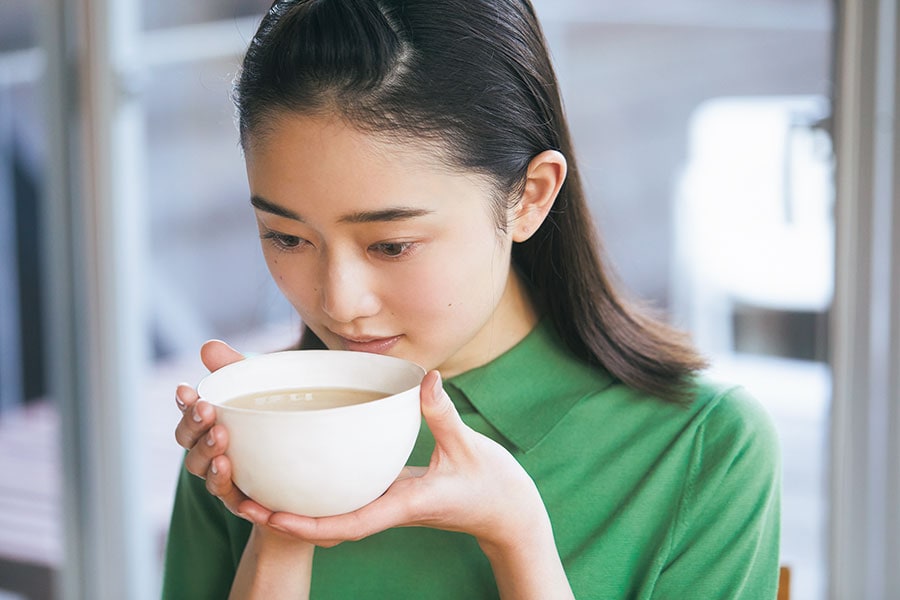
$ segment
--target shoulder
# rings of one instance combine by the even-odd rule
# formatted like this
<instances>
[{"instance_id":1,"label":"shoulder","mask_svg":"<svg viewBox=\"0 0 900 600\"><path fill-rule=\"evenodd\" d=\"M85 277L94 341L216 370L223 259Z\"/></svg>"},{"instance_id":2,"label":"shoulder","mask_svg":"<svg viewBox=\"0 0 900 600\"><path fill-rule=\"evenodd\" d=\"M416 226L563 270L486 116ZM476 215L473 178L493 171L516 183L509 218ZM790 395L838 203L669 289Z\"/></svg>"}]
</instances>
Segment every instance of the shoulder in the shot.
<instances>
[{"instance_id":1,"label":"shoulder","mask_svg":"<svg viewBox=\"0 0 900 600\"><path fill-rule=\"evenodd\" d=\"M699 419L704 443L709 444L724 440L739 446L749 444L777 449L779 441L772 419L761 403L742 386L716 382L702 376L695 379L694 386L694 408Z\"/></svg>"},{"instance_id":2,"label":"shoulder","mask_svg":"<svg viewBox=\"0 0 900 600\"><path fill-rule=\"evenodd\" d=\"M671 523L670 544L666 551L666 564L657 586L661 596L678 598L691 596L704 597L773 598L778 569L780 529L781 479L779 442L771 419L761 404L742 387L715 383L700 377L695 383L695 400L691 406L690 453L686 463L677 512Z\"/></svg>"},{"instance_id":3,"label":"shoulder","mask_svg":"<svg viewBox=\"0 0 900 600\"><path fill-rule=\"evenodd\" d=\"M605 394L614 400L616 414L628 417L614 420L620 426L625 421L634 423L645 435L658 437L657 446L670 453L677 452L687 465L687 477L702 478L714 471L732 478L759 477L774 480L780 472L780 442L771 417L759 401L742 386L713 380L701 374L694 377L690 384L690 403L680 404L642 393L620 384L611 387Z\"/></svg>"},{"instance_id":4,"label":"shoulder","mask_svg":"<svg viewBox=\"0 0 900 600\"><path fill-rule=\"evenodd\" d=\"M694 408L696 425L691 462L692 479L696 483L702 482L703 486L746 486L748 492L755 487L766 496L779 485L781 468L781 456L780 443L773 421L760 402L743 387L713 382L705 378L698 378L695 383L696 395Z\"/></svg>"},{"instance_id":5,"label":"shoulder","mask_svg":"<svg viewBox=\"0 0 900 600\"><path fill-rule=\"evenodd\" d=\"M605 406L618 415L631 415L645 427L660 427L675 431L681 439L694 437L706 442L724 438L737 442L755 439L764 444L777 444L777 437L772 420L762 404L742 386L713 380L701 374L693 377L689 384L688 402L680 403L647 394L617 381L608 386L598 385L592 395L598 406Z\"/></svg>"}]
</instances>

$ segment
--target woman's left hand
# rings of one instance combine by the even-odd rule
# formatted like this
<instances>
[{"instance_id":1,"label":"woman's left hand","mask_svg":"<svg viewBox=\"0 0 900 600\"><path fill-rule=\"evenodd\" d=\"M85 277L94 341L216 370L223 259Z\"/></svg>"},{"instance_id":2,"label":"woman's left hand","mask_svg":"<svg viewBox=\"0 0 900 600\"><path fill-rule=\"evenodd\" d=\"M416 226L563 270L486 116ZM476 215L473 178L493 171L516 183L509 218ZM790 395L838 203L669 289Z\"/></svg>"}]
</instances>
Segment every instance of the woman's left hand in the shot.
<instances>
[{"instance_id":1,"label":"woman's left hand","mask_svg":"<svg viewBox=\"0 0 900 600\"><path fill-rule=\"evenodd\" d=\"M318 546L329 547L345 541L358 540L393 527L419 526L466 533L474 536L489 560L502 598L520 600L573 599L573 595L555 544L548 514L534 482L509 452L497 443L465 426L442 386L439 372L431 371L422 381L420 398L422 413L435 438L435 447L428 468L407 467L382 496L357 511L332 517L312 518L286 513L273 513L249 499L237 507L244 517Z\"/></svg>"},{"instance_id":2,"label":"woman's left hand","mask_svg":"<svg viewBox=\"0 0 900 600\"><path fill-rule=\"evenodd\" d=\"M420 398L422 413L434 436L436 445L428 467L406 467L398 478L382 496L355 512L332 517L312 518L286 513L273 513L251 500L245 501L238 507L242 515L259 524L265 524L317 545L327 547L351 540L358 540L390 528L406 526L420 526L468 533L476 537L483 548L492 547L500 551L507 546L529 542L527 536L534 534L535 523L550 523L537 489L530 477L506 449L465 425L442 387L440 374L433 370L423 379Z\"/></svg>"}]
</instances>

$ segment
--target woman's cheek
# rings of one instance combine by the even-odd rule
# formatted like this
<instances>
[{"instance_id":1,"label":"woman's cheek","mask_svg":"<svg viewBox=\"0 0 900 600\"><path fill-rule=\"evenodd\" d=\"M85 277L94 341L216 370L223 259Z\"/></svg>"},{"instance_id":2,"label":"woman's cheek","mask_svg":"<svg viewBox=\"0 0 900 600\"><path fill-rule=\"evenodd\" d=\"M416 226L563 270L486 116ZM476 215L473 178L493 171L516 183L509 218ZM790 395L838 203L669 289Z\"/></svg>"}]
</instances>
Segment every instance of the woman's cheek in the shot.
<instances>
[{"instance_id":1,"label":"woman's cheek","mask_svg":"<svg viewBox=\"0 0 900 600\"><path fill-rule=\"evenodd\" d=\"M424 316L437 317L451 309L453 305L457 304L456 295L462 291L446 268L438 268L434 265L424 265L420 268L404 270L401 276L393 278L389 288L390 300L387 304L390 312L398 316L418 314Z\"/></svg>"},{"instance_id":2,"label":"woman's cheek","mask_svg":"<svg viewBox=\"0 0 900 600\"><path fill-rule=\"evenodd\" d=\"M271 276L276 284L283 293L286 293L285 284L286 286L284 267L281 260L272 250L264 251L264 257Z\"/></svg>"},{"instance_id":3,"label":"woman's cheek","mask_svg":"<svg viewBox=\"0 0 900 600\"><path fill-rule=\"evenodd\" d=\"M310 303L317 293L317 286L306 273L299 261L291 261L288 257L280 256L276 254L267 254L265 258L272 278L283 295L301 316L308 314Z\"/></svg>"}]
</instances>

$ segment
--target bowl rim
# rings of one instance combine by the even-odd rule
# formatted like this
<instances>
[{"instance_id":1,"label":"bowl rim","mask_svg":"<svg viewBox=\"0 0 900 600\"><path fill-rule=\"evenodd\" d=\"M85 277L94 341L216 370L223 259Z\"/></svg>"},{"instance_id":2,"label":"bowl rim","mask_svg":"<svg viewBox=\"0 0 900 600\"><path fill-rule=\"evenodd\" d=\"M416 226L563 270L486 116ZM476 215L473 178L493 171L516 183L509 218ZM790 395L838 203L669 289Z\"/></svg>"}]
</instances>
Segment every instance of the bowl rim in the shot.
<instances>
[{"instance_id":1,"label":"bowl rim","mask_svg":"<svg viewBox=\"0 0 900 600\"><path fill-rule=\"evenodd\" d=\"M422 378L426 375L425 369L416 362L398 357L373 353L342 350L286 350L252 355L223 367L204 376L199 382L196 389L200 399L212 405L215 409L239 414L270 415L281 417L287 414L320 414L330 412L346 411L388 402L410 392L419 390ZM387 362L392 362L412 369L420 373L419 382L400 391L366 402L333 407L314 408L298 411L260 410L262 409L229 406L225 403L244 394L230 396L220 400L211 400L203 397L203 389L211 378L221 376L222 372L246 368L249 363L273 359L271 357L325 355L334 356L335 353L358 356L363 355ZM282 391L287 389L283 386L270 388L263 387L256 391L260 393ZM372 387L364 387L342 386L346 389L374 391Z\"/></svg>"}]
</instances>

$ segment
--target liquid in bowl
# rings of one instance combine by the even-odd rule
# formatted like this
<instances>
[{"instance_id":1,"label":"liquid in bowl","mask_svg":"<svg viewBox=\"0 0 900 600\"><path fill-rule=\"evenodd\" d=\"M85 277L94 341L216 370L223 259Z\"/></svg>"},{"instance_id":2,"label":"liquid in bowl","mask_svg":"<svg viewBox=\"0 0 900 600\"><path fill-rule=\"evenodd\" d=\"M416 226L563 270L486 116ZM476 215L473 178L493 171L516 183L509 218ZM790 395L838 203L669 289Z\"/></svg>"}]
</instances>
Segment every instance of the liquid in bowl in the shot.
<instances>
[{"instance_id":1,"label":"liquid in bowl","mask_svg":"<svg viewBox=\"0 0 900 600\"><path fill-rule=\"evenodd\" d=\"M391 394L370 390L346 388L322 388L305 388L287 389L247 394L222 402L223 406L234 408L270 411L300 411L326 409L361 404L384 398Z\"/></svg>"}]
</instances>

